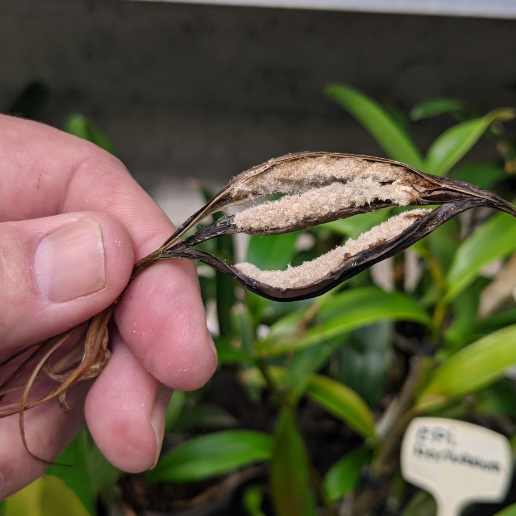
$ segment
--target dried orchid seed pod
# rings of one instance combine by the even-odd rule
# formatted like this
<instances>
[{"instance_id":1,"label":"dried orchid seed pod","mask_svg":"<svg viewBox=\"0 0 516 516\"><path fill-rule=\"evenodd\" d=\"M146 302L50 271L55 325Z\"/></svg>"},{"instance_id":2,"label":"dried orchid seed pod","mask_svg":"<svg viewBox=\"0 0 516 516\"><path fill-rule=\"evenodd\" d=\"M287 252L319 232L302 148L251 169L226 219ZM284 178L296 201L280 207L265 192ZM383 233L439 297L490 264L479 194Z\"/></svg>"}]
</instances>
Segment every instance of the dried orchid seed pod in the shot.
<instances>
[{"instance_id":1,"label":"dried orchid seed pod","mask_svg":"<svg viewBox=\"0 0 516 516\"><path fill-rule=\"evenodd\" d=\"M318 221L327 221L386 206L412 204L417 198L417 184L408 177L409 171L404 165L364 156L324 153L300 153L279 157L245 171L232 179L224 189L180 227L169 241L175 241L194 224L211 213L234 206L244 208L231 219L235 232L282 232L309 226ZM270 214L275 214L279 220L273 220ZM280 195L281 199L270 199ZM325 198L324 204L317 202Z\"/></svg>"},{"instance_id":2,"label":"dried orchid seed pod","mask_svg":"<svg viewBox=\"0 0 516 516\"><path fill-rule=\"evenodd\" d=\"M190 217L161 247L138 263L133 272L133 277L156 261L177 257L200 260L220 271L230 274L248 289L271 299L290 300L312 297L320 294L376 263L408 247L454 216L473 207L486 206L516 215L512 205L495 195L461 182L427 175L401 163L380 158L346 154L310 152L283 156L252 168L238 175L208 203ZM72 330L4 360L0 365L11 367L10 372L0 383L0 398L20 389L10 387L16 376L31 370L19 400L0 405L0 418L18 413L23 445L32 456L46 462L31 452L27 444L24 427L24 411L56 398L66 408L66 391L78 382L98 375L109 358L109 326L113 311L112 305L90 320L83 337L79 356L75 345L68 354L63 347L76 334ZM310 227L325 222L383 208L399 206L419 206L394 216L359 236L311 261L279 271L263 271L249 263L229 264L195 246L200 243L222 235L239 233L258 234L282 233ZM32 388L42 375L58 383L41 397L34 399L30 396ZM230 210L236 210L195 231L195 225L212 213ZM426 205L441 205L432 209L421 209Z\"/></svg>"},{"instance_id":3,"label":"dried orchid seed pod","mask_svg":"<svg viewBox=\"0 0 516 516\"><path fill-rule=\"evenodd\" d=\"M252 168L234 177L223 190L184 223L161 249L169 249L178 242L193 225L214 212L231 209L238 211L234 214L221 218L218 222L198 234L190 243L197 243L221 234L237 233L260 234L289 232L346 217L387 207L437 204L475 198L482 198L487 206L491 200L493 208L507 209L507 203L491 194L461 182L428 175L395 161L368 156L317 152L307 152L279 157Z\"/></svg>"},{"instance_id":4,"label":"dried orchid seed pod","mask_svg":"<svg viewBox=\"0 0 516 516\"><path fill-rule=\"evenodd\" d=\"M512 206L495 195L458 181L428 175L395 161L367 156L317 152L288 155L271 160L238 175L210 202L190 218L160 250L160 259L180 256L201 260L220 270L231 274L249 289L272 299L291 300L316 296L364 269L408 247L460 212L476 206L488 206L514 214ZM221 235L238 233L257 234L283 233L309 227L333 220L388 207L433 205L442 204L440 208L414 210L402 213L373 228L355 240L349 240L343 245L311 261L280 271L261 271L251 263L227 264L210 254L193 248L196 244ZM194 224L213 212L230 209L237 210L200 229L188 238L181 239Z\"/></svg>"}]
</instances>

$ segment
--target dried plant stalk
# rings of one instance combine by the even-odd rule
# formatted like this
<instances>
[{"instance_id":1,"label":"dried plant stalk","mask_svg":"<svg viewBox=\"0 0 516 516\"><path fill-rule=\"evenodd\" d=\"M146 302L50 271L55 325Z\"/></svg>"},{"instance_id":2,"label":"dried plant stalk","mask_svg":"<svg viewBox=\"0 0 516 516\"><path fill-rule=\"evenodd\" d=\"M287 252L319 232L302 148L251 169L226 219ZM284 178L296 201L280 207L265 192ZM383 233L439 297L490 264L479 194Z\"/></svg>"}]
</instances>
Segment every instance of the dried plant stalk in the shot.
<instances>
[{"instance_id":1,"label":"dried plant stalk","mask_svg":"<svg viewBox=\"0 0 516 516\"><path fill-rule=\"evenodd\" d=\"M185 221L161 247L136 264L132 278L156 262L164 259L183 258L199 260L234 277L246 288L268 298L285 301L317 296L372 265L405 249L457 214L474 207L485 206L516 215L513 206L495 195L462 182L428 175L399 162L370 156L317 152L305 152L272 159L237 175L209 202ZM261 271L250 263L230 264L195 246L207 240L236 233L261 234L283 233L305 228L333 220L388 207L440 205L433 209L415 209L398 214L360 236L309 262L279 271ZM89 321L79 357L75 348L52 364L51 359L71 337L72 331L51 339L29 353L0 384L0 397L14 392L11 383L21 373L33 367L17 401L0 407L0 418L19 413L21 435L27 451L32 455L26 441L23 416L26 410L56 399L67 409L66 393L75 383L96 377L109 359L109 327L114 309L110 307ZM30 399L31 389L41 376L56 382L57 386L40 398ZM213 223L194 229L198 222L217 211L226 213Z\"/></svg>"}]
</instances>

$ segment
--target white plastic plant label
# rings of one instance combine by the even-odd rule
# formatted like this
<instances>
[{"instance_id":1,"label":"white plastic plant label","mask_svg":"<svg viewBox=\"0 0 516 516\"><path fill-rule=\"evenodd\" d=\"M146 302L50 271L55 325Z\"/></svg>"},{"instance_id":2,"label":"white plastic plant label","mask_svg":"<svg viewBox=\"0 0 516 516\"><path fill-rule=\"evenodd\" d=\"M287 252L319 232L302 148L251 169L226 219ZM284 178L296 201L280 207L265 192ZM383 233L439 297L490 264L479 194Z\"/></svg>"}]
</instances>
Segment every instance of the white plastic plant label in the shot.
<instances>
[{"instance_id":1,"label":"white plastic plant label","mask_svg":"<svg viewBox=\"0 0 516 516\"><path fill-rule=\"evenodd\" d=\"M417 418L412 421L405 434L402 446L401 458L402 474L406 480L429 492L435 497L438 508L438 516L458 516L463 508L471 502L494 502L503 500L508 489L512 471L512 455L508 440L502 435L482 427L461 421L441 418Z\"/></svg>"}]
</instances>

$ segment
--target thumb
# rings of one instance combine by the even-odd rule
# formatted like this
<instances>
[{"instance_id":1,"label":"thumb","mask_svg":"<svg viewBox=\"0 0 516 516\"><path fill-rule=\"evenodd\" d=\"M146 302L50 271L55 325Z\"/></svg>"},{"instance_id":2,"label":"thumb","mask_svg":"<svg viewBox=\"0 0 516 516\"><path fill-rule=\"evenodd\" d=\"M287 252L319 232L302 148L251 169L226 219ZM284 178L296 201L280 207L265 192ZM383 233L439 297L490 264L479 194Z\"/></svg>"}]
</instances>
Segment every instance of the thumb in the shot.
<instances>
[{"instance_id":1,"label":"thumb","mask_svg":"<svg viewBox=\"0 0 516 516\"><path fill-rule=\"evenodd\" d=\"M131 239L121 224L114 219L102 213L80 212L22 221L0 223L0 354L4 356L15 349L46 339L79 324L110 305L121 292L129 279L134 262L134 255Z\"/></svg>"}]
</instances>

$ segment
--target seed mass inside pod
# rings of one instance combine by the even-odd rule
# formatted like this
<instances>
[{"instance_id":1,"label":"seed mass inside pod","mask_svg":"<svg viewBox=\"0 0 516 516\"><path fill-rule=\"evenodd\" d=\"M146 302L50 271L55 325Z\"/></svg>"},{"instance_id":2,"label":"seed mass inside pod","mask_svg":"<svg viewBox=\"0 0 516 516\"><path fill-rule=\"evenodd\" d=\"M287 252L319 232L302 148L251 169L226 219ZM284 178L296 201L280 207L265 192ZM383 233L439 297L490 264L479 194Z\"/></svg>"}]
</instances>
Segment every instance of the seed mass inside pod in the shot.
<instances>
[{"instance_id":1,"label":"seed mass inside pod","mask_svg":"<svg viewBox=\"0 0 516 516\"><path fill-rule=\"evenodd\" d=\"M301 156L297 159L281 161L265 173L257 172L253 174L246 172L236 177L229 191L232 198L247 202L254 200L254 204L236 213L232 219L237 231L256 233L261 231L278 232L301 228L385 206L404 206L421 202L420 191L428 186L422 178L417 176L402 165L380 161L372 161L364 157L333 155L314 156ZM284 196L274 200L267 200L271 194Z\"/></svg>"},{"instance_id":2,"label":"seed mass inside pod","mask_svg":"<svg viewBox=\"0 0 516 516\"><path fill-rule=\"evenodd\" d=\"M363 156L342 155L338 154L301 153L296 155L288 155L270 161L237 175L231 183L229 194L233 200L239 200L251 197L279 193L297 193L311 186L322 186L336 182L346 182L358 178L371 179L379 183L387 181L398 181L406 184L412 175L403 165L378 159L373 160Z\"/></svg>"},{"instance_id":3,"label":"seed mass inside pod","mask_svg":"<svg viewBox=\"0 0 516 516\"><path fill-rule=\"evenodd\" d=\"M321 221L333 218L346 211L356 207L366 207L375 202L386 203L391 205L406 206L416 200L416 193L413 188L396 181L382 183L371 177L355 177L346 183L335 182L326 186L313 188L300 194L286 195L278 200L265 202L256 206L252 206L236 214L233 221L237 229L244 232L256 232L262 230L280 230L304 225L312 220Z\"/></svg>"},{"instance_id":4,"label":"seed mass inside pod","mask_svg":"<svg viewBox=\"0 0 516 516\"><path fill-rule=\"evenodd\" d=\"M417 209L401 213L374 227L357 238L347 240L344 245L338 247L315 259L294 267L289 266L286 270L261 270L251 263L239 263L234 266L239 272L261 283L280 290L304 288L321 280L341 268L347 260L351 260L359 253L394 239L431 211L426 209Z\"/></svg>"}]
</instances>

